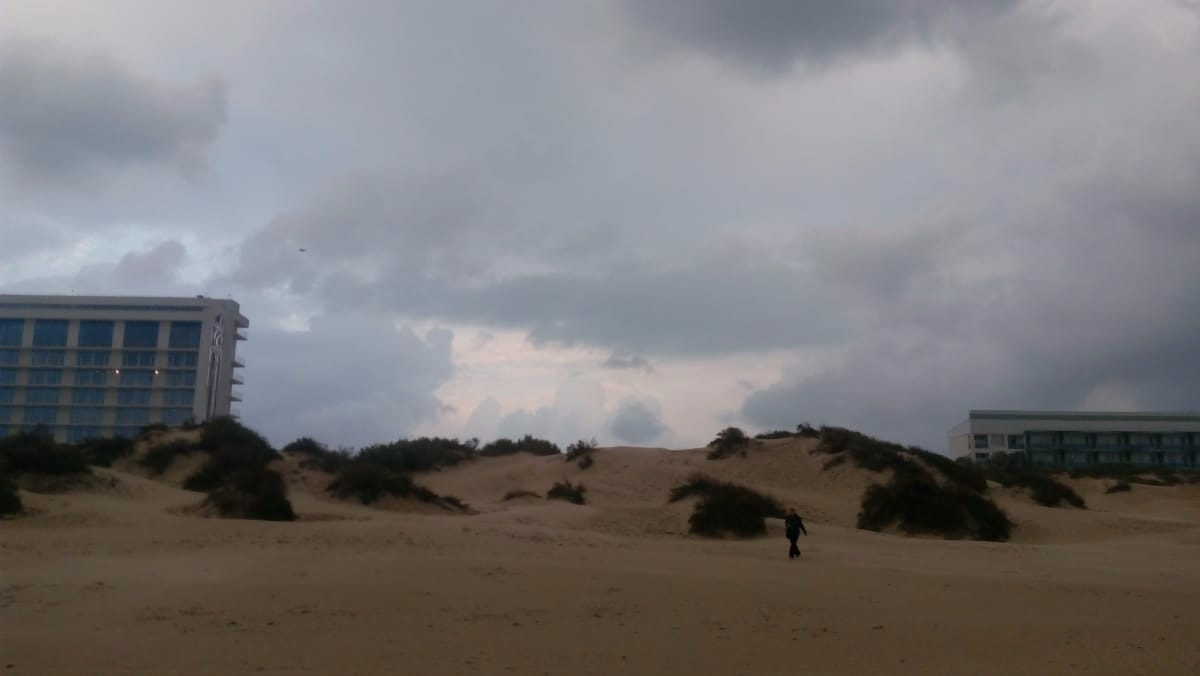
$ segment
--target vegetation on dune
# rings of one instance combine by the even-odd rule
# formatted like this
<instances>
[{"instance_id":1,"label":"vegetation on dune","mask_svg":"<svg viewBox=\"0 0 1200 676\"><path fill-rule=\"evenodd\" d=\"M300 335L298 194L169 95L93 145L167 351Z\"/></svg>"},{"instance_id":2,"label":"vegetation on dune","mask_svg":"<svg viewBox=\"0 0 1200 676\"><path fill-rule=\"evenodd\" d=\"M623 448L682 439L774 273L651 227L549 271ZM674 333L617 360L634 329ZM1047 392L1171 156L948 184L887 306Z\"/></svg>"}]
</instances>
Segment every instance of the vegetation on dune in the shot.
<instances>
[{"instance_id":1,"label":"vegetation on dune","mask_svg":"<svg viewBox=\"0 0 1200 676\"><path fill-rule=\"evenodd\" d=\"M1010 536L1012 524L1005 512L986 496L988 478L974 466L958 464L944 457L916 447L906 447L843 428L821 427L820 445L813 452L834 455L825 465L827 469L847 461L873 472L891 471L892 475L886 484L873 483L863 494L858 517L858 528L879 531L894 525L907 534L928 534L957 539L962 538L1002 541ZM944 477L941 484L930 469Z\"/></svg>"},{"instance_id":2,"label":"vegetation on dune","mask_svg":"<svg viewBox=\"0 0 1200 676\"><path fill-rule=\"evenodd\" d=\"M689 520L689 529L692 534L710 537L719 537L727 534L739 537L748 537L765 534L766 530L765 517L781 518L785 515L782 505L774 498L737 484L716 479L701 473L695 473L684 483L672 488L668 498L668 502L674 502L690 497L700 497Z\"/></svg>"},{"instance_id":3,"label":"vegetation on dune","mask_svg":"<svg viewBox=\"0 0 1200 676\"><path fill-rule=\"evenodd\" d=\"M1058 507L1065 504L1082 509L1086 509L1086 504L1083 498L1068 486L1054 479L1050 475L1031 471L1020 472L995 472L988 476L1005 487L1015 487L1028 489L1032 498L1037 504L1048 507Z\"/></svg>"},{"instance_id":4,"label":"vegetation on dune","mask_svg":"<svg viewBox=\"0 0 1200 676\"><path fill-rule=\"evenodd\" d=\"M565 455L565 459L568 463L577 461L577 465L581 470L585 470L594 465L594 452L598 446L598 442L594 438L590 440L579 440L569 445Z\"/></svg>"},{"instance_id":5,"label":"vegetation on dune","mask_svg":"<svg viewBox=\"0 0 1200 676\"><path fill-rule=\"evenodd\" d=\"M367 460L356 459L343 467L327 487L328 492L341 499L356 498L363 504L371 504L386 496L405 498L412 498L446 508L465 509L466 505L453 496L441 496L424 486L417 483L407 474Z\"/></svg>"},{"instance_id":6,"label":"vegetation on dune","mask_svg":"<svg viewBox=\"0 0 1200 676\"><path fill-rule=\"evenodd\" d=\"M476 454L474 443L462 442L454 438L422 437L414 439L400 439L391 443L371 445L363 448L353 457L357 461L362 461L381 466L396 472L411 473L436 470L473 459Z\"/></svg>"},{"instance_id":7,"label":"vegetation on dune","mask_svg":"<svg viewBox=\"0 0 1200 676\"><path fill-rule=\"evenodd\" d=\"M720 431L715 439L707 445L712 449L706 457L711 460L723 459L737 453L744 456L746 447L752 442L741 428L731 426Z\"/></svg>"},{"instance_id":8,"label":"vegetation on dune","mask_svg":"<svg viewBox=\"0 0 1200 676\"><path fill-rule=\"evenodd\" d=\"M1200 483L1200 470L1163 467L1141 467L1125 464L1109 464L1075 468L1069 471L1070 478L1092 478L1111 479L1128 483L1155 486L1169 486Z\"/></svg>"},{"instance_id":9,"label":"vegetation on dune","mask_svg":"<svg viewBox=\"0 0 1200 676\"><path fill-rule=\"evenodd\" d=\"M556 455L561 454L561 449L555 444L547 440L534 437L530 434L515 440L505 438L500 438L485 445L477 452L483 456L500 456L523 452L541 456Z\"/></svg>"},{"instance_id":10,"label":"vegetation on dune","mask_svg":"<svg viewBox=\"0 0 1200 676\"><path fill-rule=\"evenodd\" d=\"M302 468L320 471L327 473L336 473L351 462L353 457L350 451L345 449L331 450L323 444L309 437L301 437L281 448L282 453L301 457L300 464Z\"/></svg>"},{"instance_id":11,"label":"vegetation on dune","mask_svg":"<svg viewBox=\"0 0 1200 676\"><path fill-rule=\"evenodd\" d=\"M756 434L754 438L760 440L768 440L788 438L792 438L795 436L792 432L784 430L776 430L757 434Z\"/></svg>"},{"instance_id":12,"label":"vegetation on dune","mask_svg":"<svg viewBox=\"0 0 1200 676\"><path fill-rule=\"evenodd\" d=\"M564 500L571 503L581 505L586 504L586 487L582 484L573 484L569 481L565 480L564 481L555 483L546 495L546 499L553 499Z\"/></svg>"},{"instance_id":13,"label":"vegetation on dune","mask_svg":"<svg viewBox=\"0 0 1200 676\"><path fill-rule=\"evenodd\" d=\"M542 499L541 495L535 492L526 490L521 490L512 490L508 492L503 496L502 500L506 501L523 498L533 498Z\"/></svg>"},{"instance_id":14,"label":"vegetation on dune","mask_svg":"<svg viewBox=\"0 0 1200 676\"><path fill-rule=\"evenodd\" d=\"M286 496L286 484L278 473L266 467L270 462L281 457L261 435L231 417L216 418L204 425L197 446L209 454L207 461L184 481L184 489L208 492L206 503L214 506L221 517L276 520L293 520L295 515Z\"/></svg>"},{"instance_id":15,"label":"vegetation on dune","mask_svg":"<svg viewBox=\"0 0 1200 676\"><path fill-rule=\"evenodd\" d=\"M88 464L101 467L111 467L116 460L131 455L134 450L134 441L121 437L97 438L84 440L74 445L80 450Z\"/></svg>"},{"instance_id":16,"label":"vegetation on dune","mask_svg":"<svg viewBox=\"0 0 1200 676\"><path fill-rule=\"evenodd\" d=\"M209 491L206 504L213 506L222 517L282 521L294 520L296 516L287 497L286 485L279 473L260 467L239 469L226 475L221 483Z\"/></svg>"},{"instance_id":17,"label":"vegetation on dune","mask_svg":"<svg viewBox=\"0 0 1200 676\"><path fill-rule=\"evenodd\" d=\"M1106 494L1111 494L1121 492L1128 492L1132 490L1131 484L1125 481L1120 481L1108 487L1105 491Z\"/></svg>"},{"instance_id":18,"label":"vegetation on dune","mask_svg":"<svg viewBox=\"0 0 1200 676\"><path fill-rule=\"evenodd\" d=\"M173 441L156 445L148 448L144 455L137 460L138 464L150 470L152 474L159 475L172 465L178 456L190 454L200 449L194 442L182 439L178 439Z\"/></svg>"},{"instance_id":19,"label":"vegetation on dune","mask_svg":"<svg viewBox=\"0 0 1200 676\"><path fill-rule=\"evenodd\" d=\"M39 428L33 430L23 431L0 439L0 474L13 477L23 474L66 475L85 475L91 473L91 468L80 448L55 442L48 430Z\"/></svg>"},{"instance_id":20,"label":"vegetation on dune","mask_svg":"<svg viewBox=\"0 0 1200 676\"><path fill-rule=\"evenodd\" d=\"M5 516L20 513L23 509L23 505L18 494L16 485L6 476L0 472L0 516Z\"/></svg>"}]
</instances>

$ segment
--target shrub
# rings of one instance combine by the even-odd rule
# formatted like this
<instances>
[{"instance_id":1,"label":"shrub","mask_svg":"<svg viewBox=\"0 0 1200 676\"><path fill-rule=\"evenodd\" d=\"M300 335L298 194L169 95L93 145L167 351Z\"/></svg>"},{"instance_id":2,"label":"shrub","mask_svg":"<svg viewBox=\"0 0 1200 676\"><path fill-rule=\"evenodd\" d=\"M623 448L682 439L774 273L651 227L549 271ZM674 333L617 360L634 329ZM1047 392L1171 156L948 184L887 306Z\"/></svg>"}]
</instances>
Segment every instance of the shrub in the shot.
<instances>
[{"instance_id":1,"label":"shrub","mask_svg":"<svg viewBox=\"0 0 1200 676\"><path fill-rule=\"evenodd\" d=\"M185 480L184 488L188 490L209 491L214 489L224 482L226 477L239 471L265 468L268 463L279 458L278 453L269 447L225 446L210 454L209 460Z\"/></svg>"},{"instance_id":2,"label":"shrub","mask_svg":"<svg viewBox=\"0 0 1200 676\"><path fill-rule=\"evenodd\" d=\"M143 439L155 434L163 433L169 430L169 427L164 423L151 423L141 427L137 436L139 439Z\"/></svg>"},{"instance_id":3,"label":"shrub","mask_svg":"<svg viewBox=\"0 0 1200 676\"><path fill-rule=\"evenodd\" d=\"M1048 507L1058 507L1065 502L1077 508L1086 509L1085 501L1074 490L1046 475L1027 471L1019 472L994 473L991 477L1005 487L1020 487L1029 489L1033 500L1040 505Z\"/></svg>"},{"instance_id":4,"label":"shrub","mask_svg":"<svg viewBox=\"0 0 1200 676\"><path fill-rule=\"evenodd\" d=\"M422 437L415 439L402 439L386 444L377 444L362 448L355 458L401 473L429 471L456 464L474 458L475 452L472 445L452 438Z\"/></svg>"},{"instance_id":5,"label":"shrub","mask_svg":"<svg viewBox=\"0 0 1200 676\"><path fill-rule=\"evenodd\" d=\"M820 429L820 443L813 452L835 455L825 463L825 470L849 460L859 467L874 472L892 471L895 476L930 482L934 482L933 476L923 467L905 457L906 449L900 445L876 439L864 434L843 428L825 426Z\"/></svg>"},{"instance_id":6,"label":"shrub","mask_svg":"<svg viewBox=\"0 0 1200 676\"><path fill-rule=\"evenodd\" d=\"M426 487L414 482L410 476L383 466L366 461L356 459L342 468L334 479L327 487L327 491L341 499L355 497L363 504L372 504L383 496L411 497L421 501L436 504L445 508L466 509L466 505L456 498L448 496L440 496Z\"/></svg>"},{"instance_id":7,"label":"shrub","mask_svg":"<svg viewBox=\"0 0 1200 676\"><path fill-rule=\"evenodd\" d=\"M586 487L581 484L575 485L564 479L564 481L555 483L551 489L547 492L546 498L564 500L574 504L583 505L586 501L585 495Z\"/></svg>"},{"instance_id":8,"label":"shrub","mask_svg":"<svg viewBox=\"0 0 1200 676\"><path fill-rule=\"evenodd\" d=\"M968 490L943 487L934 482L899 475L886 485L874 484L864 493L857 522L858 528L877 531L896 523L903 533L911 535L920 533L940 535L949 539L968 538L1003 542L1009 538L1012 524L1005 512L989 499Z\"/></svg>"},{"instance_id":9,"label":"shrub","mask_svg":"<svg viewBox=\"0 0 1200 676\"><path fill-rule=\"evenodd\" d=\"M593 454L598 445L595 439L589 440L580 440L573 443L568 446L565 456L566 462L578 461L578 466L581 470L585 470L594 465L594 459Z\"/></svg>"},{"instance_id":10,"label":"shrub","mask_svg":"<svg viewBox=\"0 0 1200 676\"><path fill-rule=\"evenodd\" d=\"M144 455L138 460L138 464L148 469L155 475L162 474L167 468L171 466L178 455L189 454L199 449L194 443L182 439L178 439L167 443L154 446L148 449Z\"/></svg>"},{"instance_id":11,"label":"shrub","mask_svg":"<svg viewBox=\"0 0 1200 676\"><path fill-rule=\"evenodd\" d=\"M819 439L821 435L820 431L807 423L803 423L797 426L796 436L807 438L815 438Z\"/></svg>"},{"instance_id":12,"label":"shrub","mask_svg":"<svg viewBox=\"0 0 1200 676\"><path fill-rule=\"evenodd\" d=\"M511 490L503 496L502 500L507 501L522 498L535 498L542 499L541 495L535 492L526 490Z\"/></svg>"},{"instance_id":13,"label":"shrub","mask_svg":"<svg viewBox=\"0 0 1200 676\"><path fill-rule=\"evenodd\" d=\"M0 516L5 516L19 513L23 510L23 506L16 488L15 484L4 475L0 475Z\"/></svg>"},{"instance_id":14,"label":"shrub","mask_svg":"<svg viewBox=\"0 0 1200 676\"><path fill-rule=\"evenodd\" d=\"M134 447L134 441L121 437L113 437L111 438L95 438L82 441L74 445L79 449L87 463L94 466L110 467L115 460L132 454Z\"/></svg>"},{"instance_id":15,"label":"shrub","mask_svg":"<svg viewBox=\"0 0 1200 676\"><path fill-rule=\"evenodd\" d=\"M341 449L335 451L329 449L323 444L309 437L302 437L283 447L282 452L288 454L302 456L300 467L331 473L335 473L348 464L353 457L349 451Z\"/></svg>"},{"instance_id":16,"label":"shrub","mask_svg":"<svg viewBox=\"0 0 1200 676\"><path fill-rule=\"evenodd\" d=\"M784 510L778 501L772 497L734 483L722 481L701 473L695 473L684 483L673 488L668 498L668 502L675 502L688 497L701 497L689 519L689 530L694 534L713 537L726 533L741 537L759 535L766 532L765 517L783 518Z\"/></svg>"},{"instance_id":17,"label":"shrub","mask_svg":"<svg viewBox=\"0 0 1200 676\"><path fill-rule=\"evenodd\" d=\"M730 426L719 432L716 438L707 445L712 449L708 455L708 459L722 459L736 452L741 451L749 444L750 440L740 428Z\"/></svg>"},{"instance_id":18,"label":"shrub","mask_svg":"<svg viewBox=\"0 0 1200 676\"><path fill-rule=\"evenodd\" d=\"M481 456L494 456L507 455L520 452L524 452L539 456L556 455L561 454L561 449L552 442L529 435L525 436L515 441L505 438L498 439L485 445L478 451Z\"/></svg>"},{"instance_id":19,"label":"shrub","mask_svg":"<svg viewBox=\"0 0 1200 676\"><path fill-rule=\"evenodd\" d=\"M214 452L227 448L245 449L256 454L262 454L268 452L276 457L267 440L253 430L244 426L235 419L230 417L219 417L208 422L203 428L198 446L209 452Z\"/></svg>"},{"instance_id":20,"label":"shrub","mask_svg":"<svg viewBox=\"0 0 1200 676\"><path fill-rule=\"evenodd\" d=\"M1121 492L1128 492L1132 490L1131 484L1125 481L1120 481L1106 488L1105 494L1111 494Z\"/></svg>"},{"instance_id":21,"label":"shrub","mask_svg":"<svg viewBox=\"0 0 1200 676\"><path fill-rule=\"evenodd\" d=\"M794 434L785 430L776 430L755 435L755 439L769 440L773 439L792 438Z\"/></svg>"},{"instance_id":22,"label":"shrub","mask_svg":"<svg viewBox=\"0 0 1200 676\"><path fill-rule=\"evenodd\" d=\"M918 458L939 472L946 480L962 489L978 493L984 493L987 489L987 480L983 472L973 465L958 463L946 456L939 454L911 445L907 450L909 454Z\"/></svg>"},{"instance_id":23,"label":"shrub","mask_svg":"<svg viewBox=\"0 0 1200 676\"><path fill-rule=\"evenodd\" d=\"M286 495L286 485L283 479L277 472L261 467L236 470L229 474L221 484L209 492L207 503L215 507L221 516L229 518L255 519L281 521L295 520L296 516Z\"/></svg>"},{"instance_id":24,"label":"shrub","mask_svg":"<svg viewBox=\"0 0 1200 676\"><path fill-rule=\"evenodd\" d=\"M57 475L89 474L91 470L82 452L77 447L55 443L50 433L43 428L25 431L0 439L0 473L11 476L26 473Z\"/></svg>"}]
</instances>

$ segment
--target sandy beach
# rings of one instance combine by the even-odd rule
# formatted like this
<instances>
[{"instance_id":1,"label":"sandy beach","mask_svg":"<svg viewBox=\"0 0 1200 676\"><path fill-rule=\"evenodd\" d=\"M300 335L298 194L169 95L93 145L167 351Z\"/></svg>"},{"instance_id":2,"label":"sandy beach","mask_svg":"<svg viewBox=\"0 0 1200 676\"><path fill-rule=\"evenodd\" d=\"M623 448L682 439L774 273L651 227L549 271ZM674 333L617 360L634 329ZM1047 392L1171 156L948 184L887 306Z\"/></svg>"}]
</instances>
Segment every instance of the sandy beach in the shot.
<instances>
[{"instance_id":1,"label":"sandy beach","mask_svg":"<svg viewBox=\"0 0 1200 676\"><path fill-rule=\"evenodd\" d=\"M482 459L417 477L421 484L469 503L475 513L462 515L399 500L370 507L330 499L321 490L327 478L287 460L278 463L301 521L284 523L202 518L192 509L203 496L177 487L185 466L152 480L128 464L97 471L97 486L61 494L20 494L31 514L0 522L0 660L6 674L1149 674L1200 674L1200 486L1136 487L1128 493L1104 494L1104 480L1072 481L1089 510L1044 508L1014 491L991 490L1017 524L1011 543L948 541L855 530L859 496L874 475L846 465L826 471L807 440L781 440L757 445L746 458L706 461L704 450L601 448L587 471L554 457L519 455ZM707 540L686 535L691 501L667 504L667 491L696 469L766 491L800 510L809 528L800 561L788 561L781 522L770 519L768 537L747 540ZM563 477L587 486L587 506L532 498L501 500L511 489L544 492Z\"/></svg>"}]
</instances>

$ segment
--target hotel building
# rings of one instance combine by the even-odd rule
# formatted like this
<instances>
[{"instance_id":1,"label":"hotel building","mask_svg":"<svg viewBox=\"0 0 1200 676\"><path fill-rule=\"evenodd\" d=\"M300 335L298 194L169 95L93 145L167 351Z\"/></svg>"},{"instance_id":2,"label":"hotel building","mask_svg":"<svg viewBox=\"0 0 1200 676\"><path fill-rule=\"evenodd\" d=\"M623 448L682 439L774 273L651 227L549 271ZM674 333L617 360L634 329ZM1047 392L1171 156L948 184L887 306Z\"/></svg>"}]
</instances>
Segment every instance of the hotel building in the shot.
<instances>
[{"instance_id":1,"label":"hotel building","mask_svg":"<svg viewBox=\"0 0 1200 676\"><path fill-rule=\"evenodd\" d=\"M236 345L250 325L233 300L206 298L0 295L0 436L40 426L52 431L57 441L72 442L95 437L136 435L141 427L153 423L172 425L237 414L231 404L240 401L238 368L245 366L236 356Z\"/></svg>"},{"instance_id":2,"label":"hotel building","mask_svg":"<svg viewBox=\"0 0 1200 676\"><path fill-rule=\"evenodd\" d=\"M1053 412L1048 411L970 410L966 420L948 432L950 456L984 464L997 452L1023 454L1030 465L1072 467L1102 464L1122 464L1187 468L1200 468L1200 413Z\"/></svg>"}]
</instances>

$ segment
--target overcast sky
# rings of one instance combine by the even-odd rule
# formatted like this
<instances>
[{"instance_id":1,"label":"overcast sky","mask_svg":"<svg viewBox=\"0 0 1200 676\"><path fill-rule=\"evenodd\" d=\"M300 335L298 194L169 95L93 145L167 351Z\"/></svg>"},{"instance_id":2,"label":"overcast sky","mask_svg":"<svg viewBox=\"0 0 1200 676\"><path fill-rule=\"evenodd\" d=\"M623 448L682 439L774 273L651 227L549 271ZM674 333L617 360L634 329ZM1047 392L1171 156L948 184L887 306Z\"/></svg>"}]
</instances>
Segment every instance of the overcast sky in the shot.
<instances>
[{"instance_id":1,"label":"overcast sky","mask_svg":"<svg viewBox=\"0 0 1200 676\"><path fill-rule=\"evenodd\" d=\"M1200 4L1194 0L740 0L227 2L4 0L0 5L0 292L233 296L249 319L242 417L278 445L302 435L349 447L420 434L489 438L530 433L562 442L594 437L602 443L681 447L704 444L725 424L758 431L810 423L843 425L944 452L946 431L972 408L1200 410Z\"/></svg>"}]
</instances>

